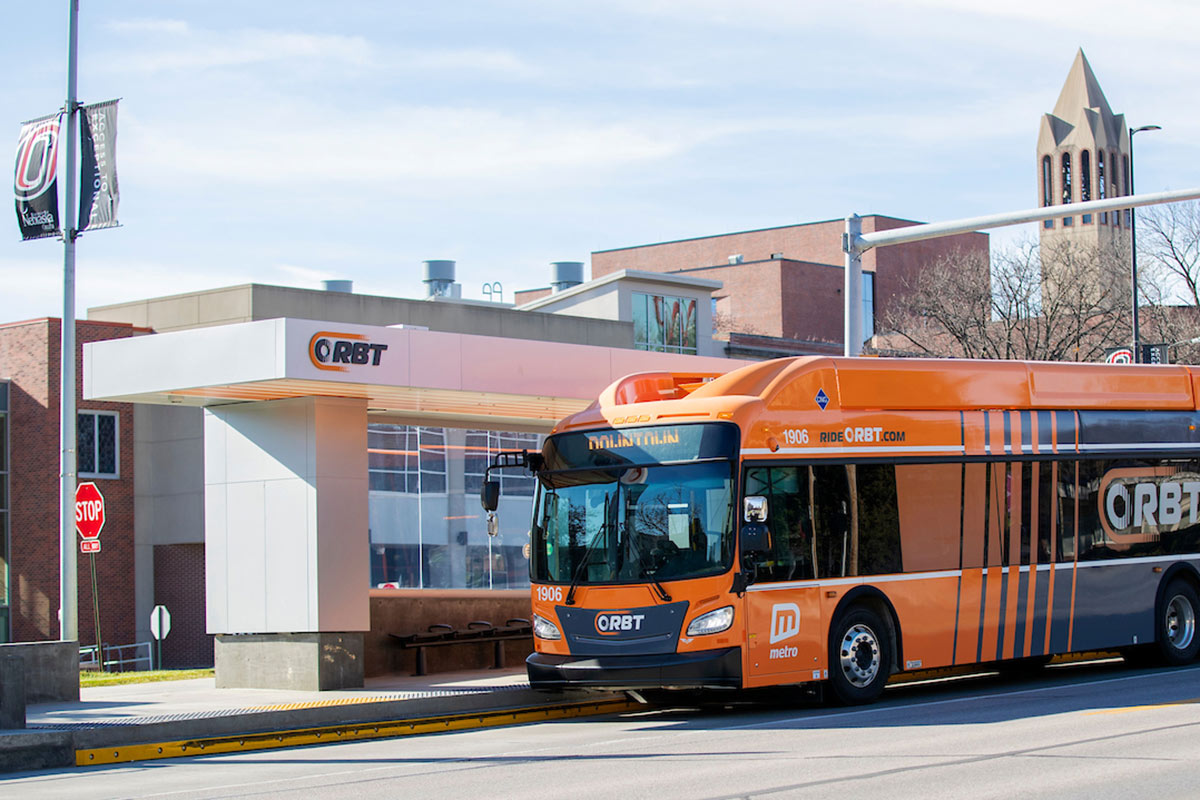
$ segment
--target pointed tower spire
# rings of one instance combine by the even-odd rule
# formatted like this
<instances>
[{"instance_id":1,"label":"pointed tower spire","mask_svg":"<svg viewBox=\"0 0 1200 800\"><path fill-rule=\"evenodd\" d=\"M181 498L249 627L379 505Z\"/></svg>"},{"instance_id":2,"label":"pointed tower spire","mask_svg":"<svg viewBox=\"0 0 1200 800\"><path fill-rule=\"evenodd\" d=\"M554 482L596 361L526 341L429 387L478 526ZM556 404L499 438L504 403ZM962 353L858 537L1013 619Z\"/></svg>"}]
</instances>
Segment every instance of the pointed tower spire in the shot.
<instances>
[{"instance_id":1,"label":"pointed tower spire","mask_svg":"<svg viewBox=\"0 0 1200 800\"><path fill-rule=\"evenodd\" d=\"M1079 49L1053 110L1053 115L1068 121L1073 120L1079 113L1080 109L1095 109L1102 117L1107 118L1113 115L1107 100L1083 51Z\"/></svg>"}]
</instances>

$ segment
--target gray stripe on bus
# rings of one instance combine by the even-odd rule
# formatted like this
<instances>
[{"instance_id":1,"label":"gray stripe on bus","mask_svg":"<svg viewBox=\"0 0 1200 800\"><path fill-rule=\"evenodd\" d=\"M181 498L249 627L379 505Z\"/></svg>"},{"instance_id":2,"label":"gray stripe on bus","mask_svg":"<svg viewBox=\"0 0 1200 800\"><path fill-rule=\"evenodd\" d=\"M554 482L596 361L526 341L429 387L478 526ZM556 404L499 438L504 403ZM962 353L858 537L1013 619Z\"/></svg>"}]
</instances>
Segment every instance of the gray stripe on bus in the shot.
<instances>
[{"instance_id":1,"label":"gray stripe on bus","mask_svg":"<svg viewBox=\"0 0 1200 800\"><path fill-rule=\"evenodd\" d=\"M1013 657L1018 658L1025 656L1024 642L1027 619L1027 595L1029 576L1027 572L1019 571L1017 582L1017 604L1014 628L1014 642Z\"/></svg>"},{"instance_id":2,"label":"gray stripe on bus","mask_svg":"<svg viewBox=\"0 0 1200 800\"><path fill-rule=\"evenodd\" d=\"M1067 564L1067 568L1055 571L1054 607L1051 613L1051 630L1050 653L1062 653L1067 652L1071 626L1070 612L1071 608L1071 590L1074 571Z\"/></svg>"},{"instance_id":3,"label":"gray stripe on bus","mask_svg":"<svg viewBox=\"0 0 1200 800\"><path fill-rule=\"evenodd\" d=\"M1037 574L1037 583L1035 589L1033 625L1033 635L1030 652L1031 656L1045 654L1046 630L1049 612L1048 606L1050 581L1053 580L1053 573Z\"/></svg>"},{"instance_id":4,"label":"gray stripe on bus","mask_svg":"<svg viewBox=\"0 0 1200 800\"><path fill-rule=\"evenodd\" d=\"M1002 571L1000 599L999 604L999 616L996 649L996 659L1003 658L1003 646L1006 620L1007 598L1009 575L1006 571Z\"/></svg>"}]
</instances>

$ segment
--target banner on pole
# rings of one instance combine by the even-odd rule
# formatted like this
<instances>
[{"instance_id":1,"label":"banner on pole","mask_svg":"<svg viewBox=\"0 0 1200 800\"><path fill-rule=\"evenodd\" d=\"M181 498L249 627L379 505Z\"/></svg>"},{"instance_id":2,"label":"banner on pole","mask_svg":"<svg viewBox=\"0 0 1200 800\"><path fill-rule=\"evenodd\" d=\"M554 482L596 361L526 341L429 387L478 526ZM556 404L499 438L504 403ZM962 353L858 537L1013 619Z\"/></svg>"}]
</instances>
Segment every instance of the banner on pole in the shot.
<instances>
[{"instance_id":1,"label":"banner on pole","mask_svg":"<svg viewBox=\"0 0 1200 800\"><path fill-rule=\"evenodd\" d=\"M80 197L78 231L91 230L118 226L117 213L119 197L115 160L115 152L117 116L117 100L81 107L80 124L81 152Z\"/></svg>"},{"instance_id":2,"label":"banner on pole","mask_svg":"<svg viewBox=\"0 0 1200 800\"><path fill-rule=\"evenodd\" d=\"M56 179L57 157L61 112L23 123L20 133L15 161L14 182L15 205L23 241L59 235L58 194Z\"/></svg>"}]
</instances>

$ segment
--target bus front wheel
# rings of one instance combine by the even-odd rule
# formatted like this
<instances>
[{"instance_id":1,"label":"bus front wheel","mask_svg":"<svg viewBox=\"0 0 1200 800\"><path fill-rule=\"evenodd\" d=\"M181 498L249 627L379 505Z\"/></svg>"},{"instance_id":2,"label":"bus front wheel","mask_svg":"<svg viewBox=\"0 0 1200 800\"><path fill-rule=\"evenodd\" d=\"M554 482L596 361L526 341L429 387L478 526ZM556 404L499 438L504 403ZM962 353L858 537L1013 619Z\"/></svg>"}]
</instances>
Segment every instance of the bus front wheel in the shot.
<instances>
[{"instance_id":1,"label":"bus front wheel","mask_svg":"<svg viewBox=\"0 0 1200 800\"><path fill-rule=\"evenodd\" d=\"M845 704L863 704L872 702L880 696L887 682L892 661L890 640L885 622L872 610L858 605L842 615L831 630L829 661L830 684L837 698Z\"/></svg>"},{"instance_id":2,"label":"bus front wheel","mask_svg":"<svg viewBox=\"0 0 1200 800\"><path fill-rule=\"evenodd\" d=\"M1169 585L1164 595L1157 625L1157 643L1163 660L1172 665L1182 665L1193 661L1200 650L1200 639L1197 635L1197 615L1200 610L1200 598L1191 584L1177 579Z\"/></svg>"}]
</instances>

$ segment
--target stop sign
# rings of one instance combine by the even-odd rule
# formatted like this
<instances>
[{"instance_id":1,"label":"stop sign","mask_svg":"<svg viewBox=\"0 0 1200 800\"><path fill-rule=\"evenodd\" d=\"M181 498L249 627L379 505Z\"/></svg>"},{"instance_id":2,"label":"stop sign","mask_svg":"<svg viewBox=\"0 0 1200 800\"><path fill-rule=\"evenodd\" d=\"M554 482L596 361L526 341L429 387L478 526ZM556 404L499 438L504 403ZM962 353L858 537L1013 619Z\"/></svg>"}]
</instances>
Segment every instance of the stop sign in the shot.
<instances>
[{"instance_id":1,"label":"stop sign","mask_svg":"<svg viewBox=\"0 0 1200 800\"><path fill-rule=\"evenodd\" d=\"M94 483L90 482L83 482L78 484L75 495L76 505L75 509L76 519L76 528L81 537L86 540L93 540L98 539L105 521L104 499Z\"/></svg>"}]
</instances>

